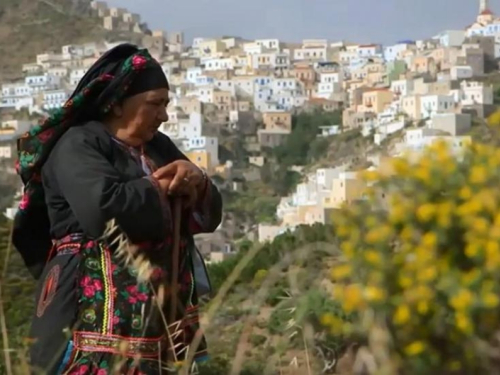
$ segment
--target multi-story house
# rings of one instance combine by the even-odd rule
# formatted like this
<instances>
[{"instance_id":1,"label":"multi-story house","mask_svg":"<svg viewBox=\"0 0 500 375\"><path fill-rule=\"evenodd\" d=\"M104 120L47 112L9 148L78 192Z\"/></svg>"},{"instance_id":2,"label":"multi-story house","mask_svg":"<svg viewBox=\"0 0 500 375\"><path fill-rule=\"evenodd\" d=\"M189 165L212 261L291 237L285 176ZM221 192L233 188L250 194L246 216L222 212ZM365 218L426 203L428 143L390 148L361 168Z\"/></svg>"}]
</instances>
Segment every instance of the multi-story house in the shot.
<instances>
[{"instance_id":1,"label":"multi-story house","mask_svg":"<svg viewBox=\"0 0 500 375\"><path fill-rule=\"evenodd\" d=\"M62 89L58 90L46 90L42 92L42 104L41 106L44 111L48 111L62 107L69 97L69 93Z\"/></svg>"},{"instance_id":2,"label":"multi-story house","mask_svg":"<svg viewBox=\"0 0 500 375\"><path fill-rule=\"evenodd\" d=\"M394 95L390 90L386 89L372 89L363 93L363 105L360 111L369 112L373 112L377 114L383 112L386 107L392 103Z\"/></svg>"},{"instance_id":3,"label":"multi-story house","mask_svg":"<svg viewBox=\"0 0 500 375\"><path fill-rule=\"evenodd\" d=\"M463 106L469 106L478 104L485 105L493 105L493 87L485 84L481 82L467 81L462 81L460 85L461 96L460 101Z\"/></svg>"},{"instance_id":4,"label":"multi-story house","mask_svg":"<svg viewBox=\"0 0 500 375\"><path fill-rule=\"evenodd\" d=\"M262 112L262 119L264 126L266 130L272 130L279 129L286 130L290 133L292 129L292 115L290 112L282 111L276 111L272 112Z\"/></svg>"},{"instance_id":5,"label":"multi-story house","mask_svg":"<svg viewBox=\"0 0 500 375\"><path fill-rule=\"evenodd\" d=\"M421 95L415 95L403 96L401 99L401 112L405 114L409 119L413 120L418 121L422 118L421 105L420 101Z\"/></svg>"},{"instance_id":6,"label":"multi-story house","mask_svg":"<svg viewBox=\"0 0 500 375\"><path fill-rule=\"evenodd\" d=\"M215 167L219 165L218 146L218 138L214 137L209 137L201 136L199 137L195 137L189 138L183 141L182 148L188 158L199 167L211 172L212 172Z\"/></svg>"},{"instance_id":7,"label":"multi-story house","mask_svg":"<svg viewBox=\"0 0 500 375\"><path fill-rule=\"evenodd\" d=\"M414 85L414 81L410 79L405 79L403 80L396 80L391 82L391 90L395 95L406 96L410 95L413 93Z\"/></svg>"},{"instance_id":8,"label":"multi-story house","mask_svg":"<svg viewBox=\"0 0 500 375\"><path fill-rule=\"evenodd\" d=\"M268 50L274 50L279 52L280 50L280 43L278 39L258 39L254 42L258 45Z\"/></svg>"},{"instance_id":9,"label":"multi-story house","mask_svg":"<svg viewBox=\"0 0 500 375\"><path fill-rule=\"evenodd\" d=\"M384 47L383 52L384 58L386 62L393 62L397 60L404 60L404 52L411 51L416 49L415 42L402 42L397 44Z\"/></svg>"},{"instance_id":10,"label":"multi-story house","mask_svg":"<svg viewBox=\"0 0 500 375\"><path fill-rule=\"evenodd\" d=\"M420 110L422 119L431 118L434 114L441 113L450 113L455 112L455 101L453 96L447 95L425 95L420 97L420 104L421 108Z\"/></svg>"},{"instance_id":11,"label":"multi-story house","mask_svg":"<svg viewBox=\"0 0 500 375\"><path fill-rule=\"evenodd\" d=\"M324 199L324 206L330 208L339 208L345 204L349 204L362 199L366 192L367 185L360 177L358 172L341 172L337 178L333 179L331 191L328 197Z\"/></svg>"}]
</instances>

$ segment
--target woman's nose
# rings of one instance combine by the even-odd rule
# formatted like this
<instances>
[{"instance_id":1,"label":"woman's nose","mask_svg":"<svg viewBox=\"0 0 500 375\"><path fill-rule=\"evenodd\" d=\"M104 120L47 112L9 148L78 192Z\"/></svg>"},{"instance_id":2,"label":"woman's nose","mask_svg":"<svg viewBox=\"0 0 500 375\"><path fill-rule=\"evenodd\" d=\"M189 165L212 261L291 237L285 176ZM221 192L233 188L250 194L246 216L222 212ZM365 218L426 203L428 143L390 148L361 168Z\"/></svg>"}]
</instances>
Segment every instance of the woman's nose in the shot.
<instances>
[{"instance_id":1,"label":"woman's nose","mask_svg":"<svg viewBox=\"0 0 500 375\"><path fill-rule=\"evenodd\" d=\"M161 120L163 122L167 122L169 118L168 114L166 109L162 110L161 109L159 116L159 120Z\"/></svg>"}]
</instances>

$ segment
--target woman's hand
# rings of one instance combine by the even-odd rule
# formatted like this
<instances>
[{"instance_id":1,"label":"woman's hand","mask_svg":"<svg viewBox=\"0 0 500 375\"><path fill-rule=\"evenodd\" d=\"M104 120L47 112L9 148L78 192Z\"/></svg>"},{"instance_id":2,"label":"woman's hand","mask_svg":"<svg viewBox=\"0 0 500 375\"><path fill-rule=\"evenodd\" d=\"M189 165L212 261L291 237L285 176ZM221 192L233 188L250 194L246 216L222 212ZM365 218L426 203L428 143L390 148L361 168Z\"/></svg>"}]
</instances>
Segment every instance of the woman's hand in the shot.
<instances>
[{"instance_id":1,"label":"woman's hand","mask_svg":"<svg viewBox=\"0 0 500 375\"><path fill-rule=\"evenodd\" d=\"M188 161L184 160L178 160L158 169L158 170L153 173L153 177L159 181L163 185L168 185L168 194L174 195L189 196L188 201L192 202L195 201L198 195L205 186L205 178L203 173L200 168Z\"/></svg>"}]
</instances>

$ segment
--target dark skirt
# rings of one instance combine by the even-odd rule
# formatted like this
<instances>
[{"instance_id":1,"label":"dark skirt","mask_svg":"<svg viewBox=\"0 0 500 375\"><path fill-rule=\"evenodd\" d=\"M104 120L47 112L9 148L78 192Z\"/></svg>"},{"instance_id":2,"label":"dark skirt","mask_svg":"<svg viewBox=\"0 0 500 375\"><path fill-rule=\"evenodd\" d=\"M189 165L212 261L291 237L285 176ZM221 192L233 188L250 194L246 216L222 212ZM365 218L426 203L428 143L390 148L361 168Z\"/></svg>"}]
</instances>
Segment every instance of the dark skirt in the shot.
<instances>
[{"instance_id":1,"label":"dark skirt","mask_svg":"<svg viewBox=\"0 0 500 375\"><path fill-rule=\"evenodd\" d=\"M175 322L167 324L170 312L169 285L169 265L170 243L154 247L141 247L142 253L148 261L148 277L146 281L138 281L138 268L132 266L102 241L86 241L76 236L70 236L56 243L54 255L46 266L37 291L37 305L30 336L35 340L31 349L31 364L33 368L43 370L50 374L93 374L102 375L115 373L131 375L168 373L174 362L181 362L189 351L196 350L195 360L201 360L207 355L204 337L197 348L189 347L199 330L199 319L195 283L192 270L192 261L186 248L187 242L181 241L181 257L179 275L178 307Z\"/></svg>"}]
</instances>

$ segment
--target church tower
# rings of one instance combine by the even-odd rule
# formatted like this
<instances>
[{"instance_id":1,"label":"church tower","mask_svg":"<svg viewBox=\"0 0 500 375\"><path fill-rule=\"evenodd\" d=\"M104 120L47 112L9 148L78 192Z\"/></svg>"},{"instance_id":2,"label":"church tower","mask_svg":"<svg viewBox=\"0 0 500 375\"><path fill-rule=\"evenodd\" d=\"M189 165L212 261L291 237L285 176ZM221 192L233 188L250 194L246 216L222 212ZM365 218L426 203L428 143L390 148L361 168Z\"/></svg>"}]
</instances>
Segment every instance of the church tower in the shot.
<instances>
[{"instance_id":1,"label":"church tower","mask_svg":"<svg viewBox=\"0 0 500 375\"><path fill-rule=\"evenodd\" d=\"M479 14L481 14L485 12L489 11L489 0L480 0L480 3Z\"/></svg>"},{"instance_id":2,"label":"church tower","mask_svg":"<svg viewBox=\"0 0 500 375\"><path fill-rule=\"evenodd\" d=\"M478 23L483 26L493 23L495 18L493 13L492 12L489 8L489 0L480 0L480 3L479 14L477 18L477 23Z\"/></svg>"}]
</instances>

